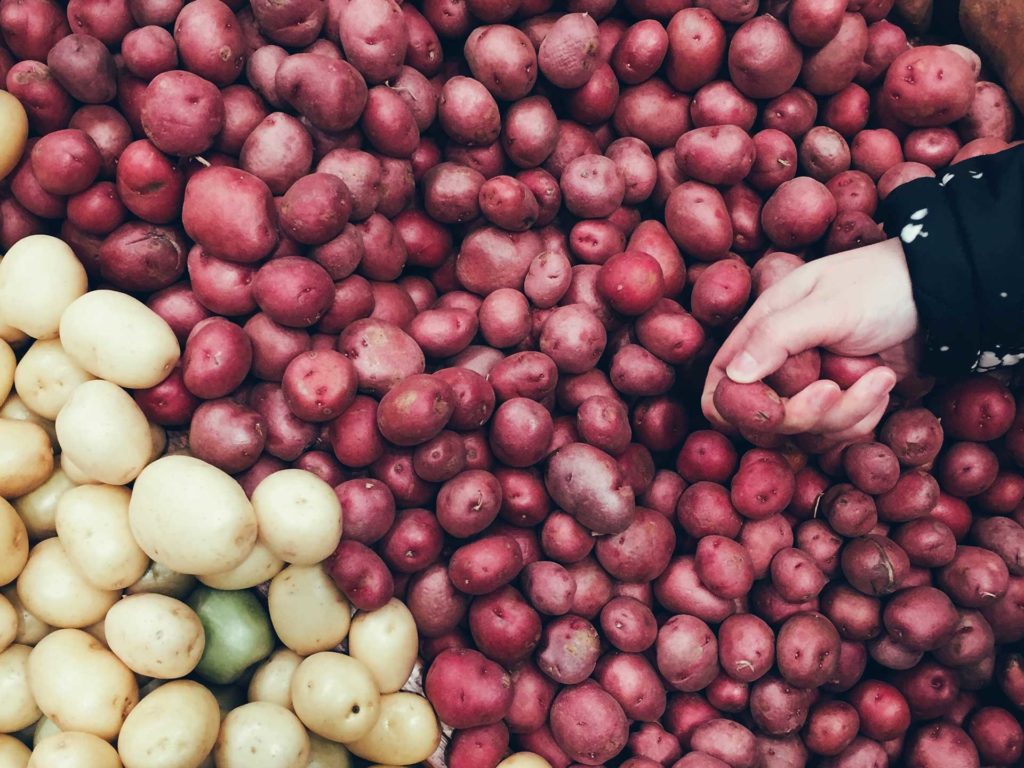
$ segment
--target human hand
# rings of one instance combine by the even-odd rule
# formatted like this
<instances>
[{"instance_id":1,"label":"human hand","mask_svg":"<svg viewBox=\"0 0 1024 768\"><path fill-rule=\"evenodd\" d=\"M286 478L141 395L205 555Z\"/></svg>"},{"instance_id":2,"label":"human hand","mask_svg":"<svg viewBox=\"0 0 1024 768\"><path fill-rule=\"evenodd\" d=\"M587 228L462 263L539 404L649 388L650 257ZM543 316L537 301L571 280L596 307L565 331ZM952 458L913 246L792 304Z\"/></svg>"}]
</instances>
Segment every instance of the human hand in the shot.
<instances>
[{"instance_id":1,"label":"human hand","mask_svg":"<svg viewBox=\"0 0 1024 768\"><path fill-rule=\"evenodd\" d=\"M914 370L912 340L918 330L918 319L901 241L894 239L823 258L797 268L758 297L719 350L710 368L702 398L703 413L715 424L726 425L713 403L713 393L723 375L739 383L757 382L779 369L789 356L818 347L846 356L878 355L884 364L871 370L845 392L833 381L819 380L787 400L785 419L778 431L785 434L811 433L822 435L829 444L851 441L871 431L886 411L889 393L898 380Z\"/></svg>"}]
</instances>

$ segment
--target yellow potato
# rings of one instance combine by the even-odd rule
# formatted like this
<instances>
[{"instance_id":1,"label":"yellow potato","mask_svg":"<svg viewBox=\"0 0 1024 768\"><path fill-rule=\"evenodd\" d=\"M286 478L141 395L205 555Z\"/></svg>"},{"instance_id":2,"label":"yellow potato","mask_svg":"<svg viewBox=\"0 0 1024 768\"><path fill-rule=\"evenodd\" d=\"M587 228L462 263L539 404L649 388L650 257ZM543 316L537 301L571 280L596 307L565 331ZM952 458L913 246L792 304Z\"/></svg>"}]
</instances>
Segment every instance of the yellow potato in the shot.
<instances>
[{"instance_id":1,"label":"yellow potato","mask_svg":"<svg viewBox=\"0 0 1024 768\"><path fill-rule=\"evenodd\" d=\"M256 543L257 529L256 515L240 485L226 473L195 458L183 456L166 456L152 463L141 473L134 485L129 511L131 529L139 545L149 557L180 573L199 575L217 574L233 569L246 559Z\"/></svg>"},{"instance_id":2,"label":"yellow potato","mask_svg":"<svg viewBox=\"0 0 1024 768\"><path fill-rule=\"evenodd\" d=\"M0 91L0 180L4 179L16 167L24 152L28 134L28 121L26 111L18 99L7 91Z\"/></svg>"},{"instance_id":3,"label":"yellow potato","mask_svg":"<svg viewBox=\"0 0 1024 768\"><path fill-rule=\"evenodd\" d=\"M304 659L293 675L291 686L292 703L295 713L310 731L330 740L346 743L363 738L374 727L381 712L381 699L374 680L366 666L352 657L336 652L321 652Z\"/></svg>"},{"instance_id":4,"label":"yellow potato","mask_svg":"<svg viewBox=\"0 0 1024 768\"><path fill-rule=\"evenodd\" d=\"M216 698L206 687L189 680L179 680L164 684L144 697L126 718L118 739L118 751L125 768L198 768L211 752L216 741L220 722L220 714Z\"/></svg>"},{"instance_id":5,"label":"yellow potato","mask_svg":"<svg viewBox=\"0 0 1024 768\"><path fill-rule=\"evenodd\" d=\"M33 697L29 681L29 660L32 649L26 645L15 644L0 653L0 733L12 733L26 728L36 721L42 714Z\"/></svg>"},{"instance_id":6,"label":"yellow potato","mask_svg":"<svg viewBox=\"0 0 1024 768\"><path fill-rule=\"evenodd\" d=\"M31 692L40 710L63 731L84 731L109 741L115 738L126 716L138 702L138 688L134 674L111 652L92 636L78 629L59 629L46 636L31 651L28 666Z\"/></svg>"},{"instance_id":7,"label":"yellow potato","mask_svg":"<svg viewBox=\"0 0 1024 768\"><path fill-rule=\"evenodd\" d=\"M141 410L129 394L116 384L102 380L92 380L79 385L73 392L56 419L56 430L63 454L85 473L100 482L115 485L123 485L134 480L149 461L152 450L152 441L148 423Z\"/></svg>"},{"instance_id":8,"label":"yellow potato","mask_svg":"<svg viewBox=\"0 0 1024 768\"><path fill-rule=\"evenodd\" d=\"M258 484L252 495L252 504L258 520L260 537L275 554L286 562L303 565L313 565L321 562L334 552L340 539L342 528L340 503L331 486L311 472L295 469L286 469L271 474Z\"/></svg>"},{"instance_id":9,"label":"yellow potato","mask_svg":"<svg viewBox=\"0 0 1024 768\"><path fill-rule=\"evenodd\" d=\"M149 422L149 427L151 447L149 459L147 463L151 463L164 454L167 446L167 435L165 430L160 426Z\"/></svg>"},{"instance_id":10,"label":"yellow potato","mask_svg":"<svg viewBox=\"0 0 1024 768\"><path fill-rule=\"evenodd\" d=\"M131 493L127 488L120 486L90 484L75 487L65 493L58 503L55 523L58 536L68 556L87 581L100 589L121 590L135 583L143 576L149 564L149 559L136 542L129 527L128 512Z\"/></svg>"},{"instance_id":11,"label":"yellow potato","mask_svg":"<svg viewBox=\"0 0 1024 768\"><path fill-rule=\"evenodd\" d=\"M285 647L276 651L265 661L258 666L251 679L248 688L248 701L264 701L277 704L288 709L293 709L291 699L291 680L303 657Z\"/></svg>"},{"instance_id":12,"label":"yellow potato","mask_svg":"<svg viewBox=\"0 0 1024 768\"><path fill-rule=\"evenodd\" d=\"M50 420L56 419L57 415L77 385L96 378L80 367L65 351L59 339L47 339L35 341L24 354L15 371L14 383L16 391L22 399L33 411Z\"/></svg>"},{"instance_id":13,"label":"yellow potato","mask_svg":"<svg viewBox=\"0 0 1024 768\"><path fill-rule=\"evenodd\" d=\"M90 733L70 731L53 734L41 740L34 748L27 768L123 768L117 752L109 743Z\"/></svg>"},{"instance_id":14,"label":"yellow potato","mask_svg":"<svg viewBox=\"0 0 1024 768\"><path fill-rule=\"evenodd\" d=\"M28 764L31 752L22 742L12 736L0 733L0 765L4 768L25 768Z\"/></svg>"},{"instance_id":15,"label":"yellow potato","mask_svg":"<svg viewBox=\"0 0 1024 768\"><path fill-rule=\"evenodd\" d=\"M120 592L116 590L106 590L94 587L75 567L58 538L50 538L36 544L30 552L28 561L17 581L17 589L20 600L34 614L51 626L65 628L81 628L95 623L103 618L112 605L120 599Z\"/></svg>"},{"instance_id":16,"label":"yellow potato","mask_svg":"<svg viewBox=\"0 0 1024 768\"><path fill-rule=\"evenodd\" d=\"M56 515L58 503L63 494L76 486L61 467L57 467L43 484L33 491L14 500L12 504L25 524L31 538L37 540L56 536Z\"/></svg>"},{"instance_id":17,"label":"yellow potato","mask_svg":"<svg viewBox=\"0 0 1024 768\"><path fill-rule=\"evenodd\" d=\"M28 558L29 546L28 534L24 524L14 507L4 499L0 498L0 586L13 582L21 572Z\"/></svg>"},{"instance_id":18,"label":"yellow potato","mask_svg":"<svg viewBox=\"0 0 1024 768\"><path fill-rule=\"evenodd\" d=\"M233 569L220 573L200 576L199 581L208 586L217 589L227 590L248 589L271 579L283 569L284 562L270 551L263 542L257 540L256 544L245 560Z\"/></svg>"},{"instance_id":19,"label":"yellow potato","mask_svg":"<svg viewBox=\"0 0 1024 768\"><path fill-rule=\"evenodd\" d=\"M12 392L0 406L0 418L18 421L28 421L41 427L46 433L50 441L51 447L56 452L59 448L54 423L33 412L16 393Z\"/></svg>"},{"instance_id":20,"label":"yellow potato","mask_svg":"<svg viewBox=\"0 0 1024 768\"><path fill-rule=\"evenodd\" d=\"M550 763L542 757L532 752L519 752L511 755L504 759L496 768L551 768Z\"/></svg>"},{"instance_id":21,"label":"yellow potato","mask_svg":"<svg viewBox=\"0 0 1024 768\"><path fill-rule=\"evenodd\" d=\"M251 702L232 710L223 721L214 751L215 764L217 768L305 768L310 752L309 738L303 725L292 712L278 705L266 702Z\"/></svg>"},{"instance_id":22,"label":"yellow potato","mask_svg":"<svg viewBox=\"0 0 1024 768\"><path fill-rule=\"evenodd\" d=\"M60 461L60 468L74 484L78 485L93 484L101 484L101 481L85 472L75 464L66 454L61 454Z\"/></svg>"},{"instance_id":23,"label":"yellow potato","mask_svg":"<svg viewBox=\"0 0 1024 768\"><path fill-rule=\"evenodd\" d=\"M60 323L60 339L68 354L85 370L93 375L127 388L150 388L164 380L178 361L180 354L179 344L169 325L158 315L140 301L124 293L110 290L95 290L77 299L65 311Z\"/></svg>"},{"instance_id":24,"label":"yellow potato","mask_svg":"<svg viewBox=\"0 0 1024 768\"><path fill-rule=\"evenodd\" d=\"M377 681L379 690L383 693L392 693L401 689L407 681L415 664L418 653L418 635L414 618L403 602L393 598L386 605L374 611L357 613L353 619L349 634L349 653L364 663L371 671Z\"/></svg>"},{"instance_id":25,"label":"yellow potato","mask_svg":"<svg viewBox=\"0 0 1024 768\"><path fill-rule=\"evenodd\" d=\"M69 246L59 239L48 235L31 235L20 240L9 249L0 263L0 322L23 332L35 339L49 339L58 337L61 318L66 308L87 292L87 276L83 266Z\"/></svg>"},{"instance_id":26,"label":"yellow potato","mask_svg":"<svg viewBox=\"0 0 1024 768\"><path fill-rule=\"evenodd\" d=\"M345 745L352 754L372 762L387 763L402 766L422 762L432 755L440 743L441 734L436 715L427 699L406 691L382 695L380 715L374 727L363 738Z\"/></svg>"},{"instance_id":27,"label":"yellow potato","mask_svg":"<svg viewBox=\"0 0 1024 768\"><path fill-rule=\"evenodd\" d=\"M0 592L10 603L17 613L17 632L14 642L32 647L54 629L32 613L22 604L18 597L15 584L3 588Z\"/></svg>"},{"instance_id":28,"label":"yellow potato","mask_svg":"<svg viewBox=\"0 0 1024 768\"><path fill-rule=\"evenodd\" d=\"M4 401L10 393L14 383L14 378L17 361L13 350L7 341L0 337L0 404Z\"/></svg>"},{"instance_id":29,"label":"yellow potato","mask_svg":"<svg viewBox=\"0 0 1024 768\"><path fill-rule=\"evenodd\" d=\"M292 565L280 572L271 581L268 597L268 605L271 621L281 642L301 656L335 648L348 634L351 621L351 610L347 600L321 566L296 566Z\"/></svg>"},{"instance_id":30,"label":"yellow potato","mask_svg":"<svg viewBox=\"0 0 1024 768\"><path fill-rule=\"evenodd\" d=\"M104 627L107 643L113 653L135 673L149 677L167 679L183 677L191 672L198 663L205 646L204 630L197 614L186 604L173 598L156 594L126 596L107 612Z\"/></svg>"},{"instance_id":31,"label":"yellow potato","mask_svg":"<svg viewBox=\"0 0 1024 768\"><path fill-rule=\"evenodd\" d=\"M6 650L14 641L17 635L18 627L18 612L8 599L0 594L0 652Z\"/></svg>"},{"instance_id":32,"label":"yellow potato","mask_svg":"<svg viewBox=\"0 0 1024 768\"><path fill-rule=\"evenodd\" d=\"M109 645L107 641L104 623L105 623L105 619L83 628L83 630L98 640L105 647L109 648Z\"/></svg>"},{"instance_id":33,"label":"yellow potato","mask_svg":"<svg viewBox=\"0 0 1024 768\"><path fill-rule=\"evenodd\" d=\"M42 485L52 472L54 464L53 452L49 438L43 428L31 422L0 418L0 468L0 497L11 499L28 493Z\"/></svg>"},{"instance_id":34,"label":"yellow potato","mask_svg":"<svg viewBox=\"0 0 1024 768\"><path fill-rule=\"evenodd\" d=\"M320 737L313 733L309 734L311 748L309 758L305 768L351 768L352 762L349 752L343 745Z\"/></svg>"},{"instance_id":35,"label":"yellow potato","mask_svg":"<svg viewBox=\"0 0 1024 768\"><path fill-rule=\"evenodd\" d=\"M126 590L127 594L157 593L181 599L187 596L195 586L196 580L195 576L178 573L159 563L151 562L143 576Z\"/></svg>"}]
</instances>

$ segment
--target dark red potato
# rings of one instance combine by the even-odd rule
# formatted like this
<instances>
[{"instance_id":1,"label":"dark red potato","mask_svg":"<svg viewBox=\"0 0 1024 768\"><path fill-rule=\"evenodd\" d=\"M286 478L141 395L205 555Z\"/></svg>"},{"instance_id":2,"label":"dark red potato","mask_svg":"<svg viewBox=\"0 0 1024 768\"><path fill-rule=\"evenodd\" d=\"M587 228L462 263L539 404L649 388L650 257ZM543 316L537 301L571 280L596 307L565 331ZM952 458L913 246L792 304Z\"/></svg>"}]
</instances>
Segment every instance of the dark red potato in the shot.
<instances>
[{"instance_id":1,"label":"dark red potato","mask_svg":"<svg viewBox=\"0 0 1024 768\"><path fill-rule=\"evenodd\" d=\"M49 133L38 140L32 148L30 157L35 178L43 189L54 195L73 195L86 189L95 181L101 169L102 159L99 150L89 135L80 129L69 129Z\"/></svg>"},{"instance_id":2,"label":"dark red potato","mask_svg":"<svg viewBox=\"0 0 1024 768\"><path fill-rule=\"evenodd\" d=\"M628 315L640 315L648 311L661 299L664 292L664 279L659 262L644 252L628 251L613 256L603 264L598 276L598 290L616 312Z\"/></svg>"}]
</instances>

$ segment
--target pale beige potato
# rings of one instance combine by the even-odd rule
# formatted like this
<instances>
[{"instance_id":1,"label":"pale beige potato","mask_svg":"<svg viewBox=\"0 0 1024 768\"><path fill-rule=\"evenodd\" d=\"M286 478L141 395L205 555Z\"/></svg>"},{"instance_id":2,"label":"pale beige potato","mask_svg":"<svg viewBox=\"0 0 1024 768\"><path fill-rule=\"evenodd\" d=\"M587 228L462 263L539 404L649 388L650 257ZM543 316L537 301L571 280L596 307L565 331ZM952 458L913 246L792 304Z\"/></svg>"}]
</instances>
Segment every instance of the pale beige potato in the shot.
<instances>
[{"instance_id":1,"label":"pale beige potato","mask_svg":"<svg viewBox=\"0 0 1024 768\"><path fill-rule=\"evenodd\" d=\"M251 588L271 579L283 569L286 563L278 557L259 539L249 554L239 565L232 569L221 573L198 576L200 582L215 589L232 590Z\"/></svg>"},{"instance_id":2,"label":"pale beige potato","mask_svg":"<svg viewBox=\"0 0 1024 768\"><path fill-rule=\"evenodd\" d=\"M257 519L252 506L237 481L212 465L188 456L166 456L150 464L140 475L134 485L129 511L131 529L136 540L149 557L180 573L199 575L223 573L241 564L252 551L257 538Z\"/></svg>"},{"instance_id":3,"label":"pale beige potato","mask_svg":"<svg viewBox=\"0 0 1024 768\"><path fill-rule=\"evenodd\" d=\"M85 472L72 461L66 453L61 455L60 460L60 466L62 470L73 483L77 485L94 484L103 484L101 481Z\"/></svg>"},{"instance_id":4,"label":"pale beige potato","mask_svg":"<svg viewBox=\"0 0 1024 768\"><path fill-rule=\"evenodd\" d=\"M215 768L305 768L310 753L310 743L306 730L296 716L289 709L267 702L251 702L232 710L223 721L214 750Z\"/></svg>"},{"instance_id":5,"label":"pale beige potato","mask_svg":"<svg viewBox=\"0 0 1024 768\"><path fill-rule=\"evenodd\" d=\"M190 594L196 583L196 579L193 575L182 574L156 562L151 562L141 578L126 590L126 594L134 594L157 593L181 599Z\"/></svg>"},{"instance_id":6,"label":"pale beige potato","mask_svg":"<svg viewBox=\"0 0 1024 768\"><path fill-rule=\"evenodd\" d=\"M252 493L252 504L258 518L260 537L275 554L286 562L301 565L313 565L324 560L334 552L341 537L342 527L340 503L331 486L311 472L295 469L287 469L273 473L260 482Z\"/></svg>"},{"instance_id":7,"label":"pale beige potato","mask_svg":"<svg viewBox=\"0 0 1024 768\"><path fill-rule=\"evenodd\" d=\"M89 582L74 565L58 538L50 538L36 544L30 552L28 560L17 580L17 589L20 600L34 614L51 626L62 628L82 628L102 620L108 611L120 598L120 591L100 589Z\"/></svg>"},{"instance_id":8,"label":"pale beige potato","mask_svg":"<svg viewBox=\"0 0 1024 768\"><path fill-rule=\"evenodd\" d=\"M303 660L294 673L291 684L292 705L297 716L310 731L330 740L347 743L363 738L374 727L381 712L381 698L371 673L363 663L345 654L334 652L319 652Z\"/></svg>"},{"instance_id":9,"label":"pale beige potato","mask_svg":"<svg viewBox=\"0 0 1024 768\"><path fill-rule=\"evenodd\" d=\"M14 507L4 499L0 497L0 586L8 584L14 581L22 571L28 558L29 546L28 533L24 524Z\"/></svg>"},{"instance_id":10,"label":"pale beige potato","mask_svg":"<svg viewBox=\"0 0 1024 768\"><path fill-rule=\"evenodd\" d=\"M134 480L149 462L152 451L152 441L148 421L131 396L117 384L97 379L80 384L73 392L56 419L56 431L63 453L82 471L100 482L113 485L123 485Z\"/></svg>"},{"instance_id":11,"label":"pale beige potato","mask_svg":"<svg viewBox=\"0 0 1024 768\"><path fill-rule=\"evenodd\" d=\"M56 515L58 503L64 493L77 486L59 465L43 484L31 492L13 500L13 505L24 523L31 539L38 540L56 535Z\"/></svg>"},{"instance_id":12,"label":"pale beige potato","mask_svg":"<svg viewBox=\"0 0 1024 768\"><path fill-rule=\"evenodd\" d=\"M70 731L53 734L40 741L35 747L28 765L31 768L123 768L117 752L109 743L90 733Z\"/></svg>"},{"instance_id":13,"label":"pale beige potato","mask_svg":"<svg viewBox=\"0 0 1024 768\"><path fill-rule=\"evenodd\" d=\"M305 768L350 768L353 764L351 757L347 749L341 744L323 738L310 732L310 755Z\"/></svg>"},{"instance_id":14,"label":"pale beige potato","mask_svg":"<svg viewBox=\"0 0 1024 768\"><path fill-rule=\"evenodd\" d=\"M18 612L8 599L0 594L0 652L4 651L14 642L17 635L18 627Z\"/></svg>"},{"instance_id":15,"label":"pale beige potato","mask_svg":"<svg viewBox=\"0 0 1024 768\"><path fill-rule=\"evenodd\" d=\"M14 384L16 391L29 408L47 419L54 420L74 389L80 384L96 378L78 365L65 351L59 339L45 339L34 342L21 358L14 375Z\"/></svg>"},{"instance_id":16,"label":"pale beige potato","mask_svg":"<svg viewBox=\"0 0 1024 768\"><path fill-rule=\"evenodd\" d=\"M132 389L152 387L164 380L178 361L180 354L179 344L169 325L158 315L137 299L127 294L109 290L95 290L77 299L65 311L60 323L60 339L68 354L85 370L95 376Z\"/></svg>"},{"instance_id":17,"label":"pale beige potato","mask_svg":"<svg viewBox=\"0 0 1024 768\"><path fill-rule=\"evenodd\" d=\"M551 768L550 763L541 756L531 752L517 752L507 757L498 764L497 768Z\"/></svg>"},{"instance_id":18,"label":"pale beige potato","mask_svg":"<svg viewBox=\"0 0 1024 768\"><path fill-rule=\"evenodd\" d=\"M58 503L55 522L57 534L69 558L86 580L100 589L120 590L130 586L142 578L149 565L149 558L138 545L131 531L128 513L131 491L123 486L88 484L75 487L65 492Z\"/></svg>"},{"instance_id":19,"label":"pale beige potato","mask_svg":"<svg viewBox=\"0 0 1024 768\"><path fill-rule=\"evenodd\" d=\"M206 687L189 680L177 680L162 685L144 697L126 718L117 741L118 751L125 768L198 768L210 754L216 741L220 724L220 713L216 698Z\"/></svg>"},{"instance_id":20,"label":"pale beige potato","mask_svg":"<svg viewBox=\"0 0 1024 768\"><path fill-rule=\"evenodd\" d=\"M380 714L374 727L362 738L346 745L351 753L368 761L403 766L422 762L432 755L440 742L441 735L438 720L429 702L423 697L407 692L397 692L381 696Z\"/></svg>"},{"instance_id":21,"label":"pale beige potato","mask_svg":"<svg viewBox=\"0 0 1024 768\"><path fill-rule=\"evenodd\" d=\"M45 431L49 439L53 451L59 451L59 446L56 435L56 431L54 423L33 412L15 392L11 392L7 399L0 406L0 419L9 419L17 421L27 421L38 425Z\"/></svg>"},{"instance_id":22,"label":"pale beige potato","mask_svg":"<svg viewBox=\"0 0 1024 768\"><path fill-rule=\"evenodd\" d=\"M247 697L249 701L265 701L293 710L291 699L291 682L295 671L303 660L302 656L287 648L283 648L276 651L256 668L248 686Z\"/></svg>"},{"instance_id":23,"label":"pale beige potato","mask_svg":"<svg viewBox=\"0 0 1024 768\"><path fill-rule=\"evenodd\" d=\"M22 603L18 597L15 583L3 588L0 592L14 608L17 614L17 632L14 642L32 647L53 630L53 628L31 613Z\"/></svg>"},{"instance_id":24,"label":"pale beige potato","mask_svg":"<svg viewBox=\"0 0 1024 768\"><path fill-rule=\"evenodd\" d=\"M11 499L28 493L42 485L51 474L54 466L53 450L48 436L43 428L31 422L0 418L0 469L0 497Z\"/></svg>"},{"instance_id":25,"label":"pale beige potato","mask_svg":"<svg viewBox=\"0 0 1024 768\"><path fill-rule=\"evenodd\" d=\"M367 666L375 678L382 693L392 693L401 689L408 679L415 664L418 653L418 634L414 618L404 603L393 597L386 605L374 611L358 612L353 619L348 637L349 653Z\"/></svg>"},{"instance_id":26,"label":"pale beige potato","mask_svg":"<svg viewBox=\"0 0 1024 768\"><path fill-rule=\"evenodd\" d=\"M149 423L150 438L151 444L149 463L163 455L167 447L168 440L166 432L163 427L153 423Z\"/></svg>"},{"instance_id":27,"label":"pale beige potato","mask_svg":"<svg viewBox=\"0 0 1024 768\"><path fill-rule=\"evenodd\" d=\"M139 692L135 676L114 654L88 633L77 629L58 629L45 637L31 650L28 666L31 692L40 710L63 731L85 731L111 742L117 735L126 716L138 702Z\"/></svg>"},{"instance_id":28,"label":"pale beige potato","mask_svg":"<svg viewBox=\"0 0 1024 768\"><path fill-rule=\"evenodd\" d=\"M29 660L32 648L19 644L13 644L0 653L0 733L9 733L16 732L28 727L38 719L42 713L33 696L29 681Z\"/></svg>"},{"instance_id":29,"label":"pale beige potato","mask_svg":"<svg viewBox=\"0 0 1024 768\"><path fill-rule=\"evenodd\" d=\"M318 651L325 651L335 647L347 636L351 622L351 609L347 600L320 565L304 566L293 565L284 569L273 578L269 587L268 606L271 621L281 642L300 655L307 656Z\"/></svg>"},{"instance_id":30,"label":"pale beige potato","mask_svg":"<svg viewBox=\"0 0 1024 768\"><path fill-rule=\"evenodd\" d=\"M19 347L30 341L30 337L25 333L0 321L0 339L15 347Z\"/></svg>"},{"instance_id":31,"label":"pale beige potato","mask_svg":"<svg viewBox=\"0 0 1024 768\"><path fill-rule=\"evenodd\" d=\"M103 645L109 648L107 641L105 629L105 619L83 628L83 630L98 640Z\"/></svg>"},{"instance_id":32,"label":"pale beige potato","mask_svg":"<svg viewBox=\"0 0 1024 768\"><path fill-rule=\"evenodd\" d=\"M7 768L25 768L28 764L31 752L21 741L10 735L0 733L0 766Z\"/></svg>"},{"instance_id":33,"label":"pale beige potato","mask_svg":"<svg viewBox=\"0 0 1024 768\"><path fill-rule=\"evenodd\" d=\"M8 91L0 91L0 180L4 179L13 170L20 160L24 152L28 134L29 126L26 112L20 101Z\"/></svg>"},{"instance_id":34,"label":"pale beige potato","mask_svg":"<svg viewBox=\"0 0 1024 768\"><path fill-rule=\"evenodd\" d=\"M17 366L17 362L15 354L9 343L0 335L0 404L4 401L10 393L14 384L15 370Z\"/></svg>"},{"instance_id":35,"label":"pale beige potato","mask_svg":"<svg viewBox=\"0 0 1024 768\"><path fill-rule=\"evenodd\" d=\"M43 740L51 736L62 732L50 719L43 715L35 724L32 734L32 743L33 749Z\"/></svg>"},{"instance_id":36,"label":"pale beige potato","mask_svg":"<svg viewBox=\"0 0 1024 768\"><path fill-rule=\"evenodd\" d=\"M20 240L9 249L0 263L0 322L23 332L35 339L49 339L58 337L62 316L67 308L87 291L87 276L84 268L70 247L58 238L47 235L31 235Z\"/></svg>"},{"instance_id":37,"label":"pale beige potato","mask_svg":"<svg viewBox=\"0 0 1024 768\"><path fill-rule=\"evenodd\" d=\"M190 673L197 666L205 646L204 630L197 614L186 604L173 598L156 594L142 594L125 597L109 609L106 615L104 627L107 644L112 652L133 671L141 675L162 679L180 678Z\"/></svg>"}]
</instances>

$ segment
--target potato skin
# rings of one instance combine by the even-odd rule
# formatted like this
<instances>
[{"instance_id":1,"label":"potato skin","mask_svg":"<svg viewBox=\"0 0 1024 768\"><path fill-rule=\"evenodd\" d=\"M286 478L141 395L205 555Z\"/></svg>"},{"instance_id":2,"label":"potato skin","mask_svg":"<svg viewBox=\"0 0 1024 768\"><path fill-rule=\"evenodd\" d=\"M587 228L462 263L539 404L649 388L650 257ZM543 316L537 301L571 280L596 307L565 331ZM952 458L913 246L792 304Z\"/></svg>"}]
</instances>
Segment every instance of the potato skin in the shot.
<instances>
[{"instance_id":1,"label":"potato skin","mask_svg":"<svg viewBox=\"0 0 1024 768\"><path fill-rule=\"evenodd\" d=\"M607 454L592 446L581 443L571 443L555 453L549 462L545 478L545 484L552 499L563 509L574 516L584 525L596 533L619 533L629 526L635 514L635 500L632 488L622 484L622 475L617 463Z\"/></svg>"},{"instance_id":2,"label":"potato skin","mask_svg":"<svg viewBox=\"0 0 1024 768\"><path fill-rule=\"evenodd\" d=\"M974 86L976 78L970 66L960 55L942 46L919 46L903 53L894 60L887 73L882 90L883 105L898 119L909 126L920 128L943 126L962 118L968 113L975 96Z\"/></svg>"},{"instance_id":3,"label":"potato skin","mask_svg":"<svg viewBox=\"0 0 1024 768\"><path fill-rule=\"evenodd\" d=\"M760 431L769 430L781 423L784 417L784 407L777 394L766 385L760 382L749 384L739 384L725 377L720 382L714 394L714 403L716 408L723 417L740 428Z\"/></svg>"},{"instance_id":4,"label":"potato skin","mask_svg":"<svg viewBox=\"0 0 1024 768\"><path fill-rule=\"evenodd\" d=\"M347 130L355 125L366 106L368 95L366 82L356 68L346 61L312 53L299 53L286 57L276 69L273 79L275 93L280 99L289 104L315 127L327 132L338 132Z\"/></svg>"},{"instance_id":5,"label":"potato skin","mask_svg":"<svg viewBox=\"0 0 1024 768\"><path fill-rule=\"evenodd\" d=\"M72 34L57 41L45 57L46 63L55 78L73 98L87 104L103 104L113 99L117 92L116 72L114 59L107 47L98 39L88 34Z\"/></svg>"},{"instance_id":6,"label":"potato skin","mask_svg":"<svg viewBox=\"0 0 1024 768\"><path fill-rule=\"evenodd\" d=\"M185 68L220 87L229 85L236 80L241 73L245 62L246 48L240 24L229 6L219 0L194 0L183 7L174 24L174 37L178 47L179 57Z\"/></svg>"},{"instance_id":7,"label":"potato skin","mask_svg":"<svg viewBox=\"0 0 1024 768\"><path fill-rule=\"evenodd\" d=\"M241 170L217 166L204 169L191 178L186 186L182 212L182 219L186 232L210 255L237 262L248 263L259 261L269 255L278 242L277 214L269 188L258 178Z\"/></svg>"},{"instance_id":8,"label":"potato skin","mask_svg":"<svg viewBox=\"0 0 1024 768\"><path fill-rule=\"evenodd\" d=\"M629 735L627 718L618 702L595 682L588 682L563 689L555 698L552 704L550 720L552 732L556 741L572 759L595 765L603 763L618 754L625 746Z\"/></svg>"},{"instance_id":9,"label":"potato skin","mask_svg":"<svg viewBox=\"0 0 1024 768\"><path fill-rule=\"evenodd\" d=\"M805 59L800 75L803 86L812 93L818 96L829 95L837 93L850 84L858 72L868 46L869 39L867 26L862 15L854 13L845 13L837 34L825 45L814 52Z\"/></svg>"},{"instance_id":10,"label":"potato skin","mask_svg":"<svg viewBox=\"0 0 1024 768\"><path fill-rule=\"evenodd\" d=\"M802 58L800 50L787 28L773 16L765 15L746 21L737 31L729 45L728 62L730 76L737 88L750 98L769 99L782 95L794 85L800 73Z\"/></svg>"},{"instance_id":11,"label":"potato skin","mask_svg":"<svg viewBox=\"0 0 1024 768\"><path fill-rule=\"evenodd\" d=\"M465 649L453 649L444 651L435 658L428 669L424 684L425 693L442 721L453 728L469 728L496 723L504 717L512 703L513 692L511 678L502 668L476 651Z\"/></svg>"}]
</instances>

